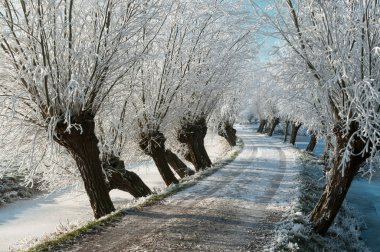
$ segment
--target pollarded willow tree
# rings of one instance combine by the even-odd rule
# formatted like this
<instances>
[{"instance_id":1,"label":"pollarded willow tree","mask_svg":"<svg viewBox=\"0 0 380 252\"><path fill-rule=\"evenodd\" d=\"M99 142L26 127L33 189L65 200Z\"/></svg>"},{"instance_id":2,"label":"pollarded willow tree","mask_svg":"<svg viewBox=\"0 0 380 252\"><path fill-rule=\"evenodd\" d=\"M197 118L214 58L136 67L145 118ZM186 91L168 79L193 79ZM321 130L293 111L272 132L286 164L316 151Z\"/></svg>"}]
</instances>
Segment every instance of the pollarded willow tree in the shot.
<instances>
[{"instance_id":1,"label":"pollarded willow tree","mask_svg":"<svg viewBox=\"0 0 380 252\"><path fill-rule=\"evenodd\" d=\"M277 87L278 83L278 79L269 67L265 69L257 69L254 73L254 82L253 87L255 91L251 98L253 101L253 109L255 113L259 120L259 126L257 130L258 133L266 133L271 136L279 122L279 108L277 103L277 99L279 94L279 90Z\"/></svg>"},{"instance_id":2,"label":"pollarded willow tree","mask_svg":"<svg viewBox=\"0 0 380 252\"><path fill-rule=\"evenodd\" d=\"M192 64L194 74L186 81L190 82L177 98L176 102L178 107L182 110L181 115L178 119L177 134L177 140L185 146L185 158L192 163L197 171L204 169L212 165L211 161L204 146L204 141L207 131L207 123L210 117L220 103L223 94L228 95L228 91L234 88L238 90L237 85L244 81L244 78L249 78L247 66L251 64L247 59L247 55L253 55L250 39L251 31L242 29L239 20L235 20L228 27L225 23L221 25L222 29L215 29L211 26L205 27L204 31L207 35L201 42L208 46L202 46L203 50L196 55L195 60L198 64ZM221 19L216 19L212 22L217 22Z\"/></svg>"},{"instance_id":3,"label":"pollarded willow tree","mask_svg":"<svg viewBox=\"0 0 380 252\"><path fill-rule=\"evenodd\" d=\"M212 115L211 121L215 124L218 135L224 137L231 147L236 146L237 142L236 129L234 129L234 125L240 105L238 99L242 96L239 94L242 90L235 90L230 92L226 92L220 99L217 108Z\"/></svg>"},{"instance_id":4,"label":"pollarded willow tree","mask_svg":"<svg viewBox=\"0 0 380 252\"><path fill-rule=\"evenodd\" d=\"M133 86L132 94L128 102L129 110L133 117L125 127L135 129L133 138L137 141L142 151L153 159L166 185L179 182L168 164L182 177L194 174L174 153L165 146L166 138L165 134L171 126L172 117L179 111L173 107L175 98L186 83L188 76L192 70L189 66L193 61L194 56L199 49L198 40L192 40L193 37L202 37L203 33L197 33L194 21L200 19L203 13L197 6L205 4L176 1L160 1L164 8L159 19L154 23L148 24L158 27L157 33L146 33L145 28L142 32L142 39L139 46L147 48L147 54L133 69L134 78L129 80L129 85Z\"/></svg>"},{"instance_id":5,"label":"pollarded willow tree","mask_svg":"<svg viewBox=\"0 0 380 252\"><path fill-rule=\"evenodd\" d=\"M380 42L378 17L380 13L378 2L370 0L361 1L351 0L327 1L298 1L286 0L277 6L278 14L282 17L275 19L268 16L266 17L285 41L290 51L287 62L291 64L289 76L307 80L303 85L304 89L313 90L314 101L319 114L323 115L323 120L319 121L322 128L326 129L325 135L333 137L334 149L334 157L328 173L327 185L318 203L311 214L311 218L315 231L321 234L325 234L332 223L339 210L354 177L362 165L376 155L380 146L380 131L379 127L380 117L380 93L379 50L378 46Z\"/></svg>"},{"instance_id":6,"label":"pollarded willow tree","mask_svg":"<svg viewBox=\"0 0 380 252\"><path fill-rule=\"evenodd\" d=\"M136 41L135 35L141 30L142 24L147 22L144 9L149 5L142 1L127 1L101 0L79 1L67 0L61 1L31 0L1 1L0 17L1 35L1 76L2 118L9 124L19 121L22 127L34 125L45 131L42 145L55 142L64 147L76 162L96 218L100 217L114 210L103 173L97 137L95 133L95 117L107 97L126 75L140 53L130 50ZM36 148L35 141L30 141L32 146Z\"/></svg>"},{"instance_id":7,"label":"pollarded willow tree","mask_svg":"<svg viewBox=\"0 0 380 252\"><path fill-rule=\"evenodd\" d=\"M256 72L251 70L254 66L254 52L248 47L253 46L253 42L251 45L246 44L240 49L237 50L242 52L237 52L237 58L232 60L232 61L240 59L242 61L234 66L230 66L233 73L232 78L228 78L220 90L223 90L218 97L216 106L211 115L209 122L209 124L214 131L228 142L231 147L237 145L237 140L236 129L233 127L240 112L249 107L247 104L251 99L253 94L257 94L255 88L257 83L255 78ZM239 54L243 52L247 54L245 55ZM241 43L249 42L247 41Z\"/></svg>"},{"instance_id":8,"label":"pollarded willow tree","mask_svg":"<svg viewBox=\"0 0 380 252\"><path fill-rule=\"evenodd\" d=\"M271 118L279 117L286 123L285 130L285 142L287 139L287 133L291 127L289 142L294 145L296 140L297 134L301 126L308 129L311 136L310 144L308 146L307 151L312 151L317 141L317 135L325 135L327 129L320 123L325 121L321 106L323 106L319 100L315 99L316 95L315 90L309 89L304 85L310 80L302 78L306 76L294 76L291 68L295 67L292 63L294 59L288 58L288 47L278 51L277 55L265 65L268 70L272 74L259 81L262 82L260 89L268 95L268 92L270 97L264 98L260 95L255 98L261 101L273 101L276 105L276 113L269 113ZM268 104L267 106L261 106L260 109L265 111L269 109L273 111Z\"/></svg>"},{"instance_id":9,"label":"pollarded willow tree","mask_svg":"<svg viewBox=\"0 0 380 252\"><path fill-rule=\"evenodd\" d=\"M124 103L123 114L127 115L122 126L123 130L118 129L118 139L123 136L131 138L138 142L140 149L153 159L163 179L167 185L179 182L170 168L170 165L181 178L194 173L170 150L165 145L168 135L172 134L173 128L178 120L187 110L187 104L183 107L176 102L185 98L184 94L189 90L198 89L203 98L208 96L211 89L215 88L219 94L223 92L222 86L211 85L206 89L200 88L196 83L205 83L210 77L199 73L212 70L220 72L219 66L221 57L216 53L216 49L223 49L227 44L230 48L229 52L232 56L242 42L238 40L233 40L228 36L228 43L219 33L227 34L225 26L223 22L232 21L225 11L226 5L213 1L192 2L172 1L160 1L160 5L164 6L157 20L148 23L141 31L141 40L137 47L145 49L146 53L140 62L135 64L131 72L132 78L127 80L126 86L131 87L131 95L122 91L119 95L127 97ZM225 78L232 78L232 71L225 73ZM152 26L156 28L154 33L148 33L147 30L152 30ZM238 62L236 55L235 62L231 66ZM198 110L194 105L193 109ZM231 56L226 55L226 59Z\"/></svg>"}]
</instances>

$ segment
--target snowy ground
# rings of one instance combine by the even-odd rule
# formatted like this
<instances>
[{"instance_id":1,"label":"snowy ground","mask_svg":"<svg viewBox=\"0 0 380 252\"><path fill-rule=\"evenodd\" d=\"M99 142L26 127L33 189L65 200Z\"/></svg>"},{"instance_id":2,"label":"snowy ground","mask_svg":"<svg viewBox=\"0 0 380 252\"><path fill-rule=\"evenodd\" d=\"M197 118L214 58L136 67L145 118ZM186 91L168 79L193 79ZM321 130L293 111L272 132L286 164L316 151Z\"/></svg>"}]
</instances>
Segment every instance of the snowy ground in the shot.
<instances>
[{"instance_id":1,"label":"snowy ground","mask_svg":"<svg viewBox=\"0 0 380 252\"><path fill-rule=\"evenodd\" d=\"M297 152L277 140L253 133L251 128L241 127L237 133L244 142L244 149L236 159L210 176L200 181L194 186L184 190L156 205L135 209L126 209L126 215L116 222L102 228L100 232L88 234L68 246L63 245L59 249L74 251L166 251L172 250L179 251L260 251L271 241L274 225L278 222L289 199L294 191L295 182L292 178L296 173L296 160Z\"/></svg>"},{"instance_id":2,"label":"snowy ground","mask_svg":"<svg viewBox=\"0 0 380 252\"><path fill-rule=\"evenodd\" d=\"M377 174L370 183L367 179L357 177L352 184L347 196L347 200L351 208L354 207L358 214L358 218L363 220L366 224L366 228L362 230L361 238L365 241L367 247L373 251L380 251L380 178ZM298 136L295 146L304 151L310 139L309 136ZM315 157L319 157L323 154L324 145L324 141L319 141L316 146L314 153ZM279 139L283 139L283 136L276 135L275 138Z\"/></svg>"},{"instance_id":3,"label":"snowy ground","mask_svg":"<svg viewBox=\"0 0 380 252\"><path fill-rule=\"evenodd\" d=\"M380 251L380 179L378 176L370 182L366 179L361 178L359 177L354 180L347 195L347 200L350 206L355 208L359 215L358 217L362 219L366 224L367 228L362 230L361 236L365 242L367 247L373 251ZM301 136L297 141L296 145L301 149L305 149L309 141L309 137ZM321 140L317 145L313 153L319 158L323 154L324 144Z\"/></svg>"},{"instance_id":4,"label":"snowy ground","mask_svg":"<svg viewBox=\"0 0 380 252\"><path fill-rule=\"evenodd\" d=\"M228 230L240 233L248 230L251 238L255 239L253 243L244 235L236 240L231 240L234 244L247 242L245 248L254 249L266 244L271 236L272 225L289 206L289 194L295 194L299 183L295 178L298 173L295 160L298 154L287 144L283 144L281 136L268 137L252 134L252 127L240 126L239 133L242 138L246 138L247 149L242 153L240 163L234 163L230 165L230 170L223 170L198 185L171 198L164 205L174 204L176 210L184 204L184 208L173 211L174 220L169 222L175 225L169 226L165 223L157 223L159 230L167 230L163 232L154 229L150 234L155 240L163 238L165 242L172 238L173 230L180 234L179 228L194 223L178 214L188 214L189 218L195 215L206 218L199 219L199 226L211 226L217 229L211 232L207 230L210 235L203 234L204 238L185 236L187 232L194 232L191 228L185 229L184 234L178 238L187 241L196 238L202 248L207 249L207 240L212 234L217 238L215 246L226 246L225 242L235 238L226 237L224 233L218 236L216 230ZM48 233L54 232L59 224L65 225L92 218L92 213L86 195L80 192L72 193L62 191L31 200L23 200L0 208L0 251L7 251L10 245L24 238L40 237ZM362 238L366 241L366 245L373 251L378 251L380 244L379 236L380 228L380 182L377 178L370 183L364 179L356 179L351 188L348 195L349 204L355 207L367 225L367 229L362 231ZM165 187L153 163L147 161L133 168L150 187L159 191ZM226 151L222 138L208 136L206 147L212 159L219 159ZM112 197L116 206L125 207L131 202L131 198L128 194L121 192L112 192ZM301 149L305 148L309 140L307 136L299 136L296 145ZM323 150L324 144L320 142L316 146L315 155L319 156ZM139 213L131 213L140 218L148 217ZM195 193L200 200L199 204L194 202ZM184 247L192 246L192 242L183 244ZM248 228L250 224L255 224L256 229ZM217 184L216 188L210 188L211 184ZM268 173L271 177L272 181L268 180ZM210 218L212 213L217 218ZM222 210L225 205L232 205L227 207ZM166 214L165 221L169 218ZM228 228L224 229L227 222ZM151 227L149 220L147 224Z\"/></svg>"},{"instance_id":5,"label":"snowy ground","mask_svg":"<svg viewBox=\"0 0 380 252\"><path fill-rule=\"evenodd\" d=\"M33 199L19 201L0 207L0 252L7 251L12 247L17 249L17 242L22 248L25 242L36 238L40 238L68 225L80 223L93 219L93 214L89 204L87 196L84 192L66 189L46 195L43 195ZM164 189L165 185L159 174L157 169L152 161L145 161L140 164L133 166L133 171L137 173L150 188L159 191ZM213 134L208 134L205 140L207 150L213 162L222 158L228 149L226 142L223 138ZM116 190L111 191L111 197L116 207L123 207L128 206L133 201L133 197L127 193Z\"/></svg>"},{"instance_id":6,"label":"snowy ground","mask_svg":"<svg viewBox=\"0 0 380 252\"><path fill-rule=\"evenodd\" d=\"M324 188L323 167L319 164L315 158L302 154L299 160L300 164L300 172L297 181L298 189L292 198L289 199L290 203L286 210L284 218L277 226L272 251L332 251L336 252L347 251L364 252L368 250L361 238L361 230L363 223L358 219L355 211L350 208L348 204L343 205L329 230L325 236L320 236L313 231L309 221L310 217L309 215L318 201L321 194Z\"/></svg>"}]
</instances>

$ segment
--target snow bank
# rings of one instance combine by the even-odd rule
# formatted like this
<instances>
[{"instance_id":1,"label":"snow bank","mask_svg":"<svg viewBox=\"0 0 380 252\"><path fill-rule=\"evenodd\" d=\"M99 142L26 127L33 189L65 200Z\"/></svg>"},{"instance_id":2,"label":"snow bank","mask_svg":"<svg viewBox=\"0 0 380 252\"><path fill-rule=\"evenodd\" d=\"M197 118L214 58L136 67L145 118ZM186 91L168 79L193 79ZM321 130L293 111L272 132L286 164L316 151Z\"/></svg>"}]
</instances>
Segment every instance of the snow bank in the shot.
<instances>
[{"instance_id":1,"label":"snow bank","mask_svg":"<svg viewBox=\"0 0 380 252\"><path fill-rule=\"evenodd\" d=\"M290 201L290 203L285 211L285 219L278 224L275 233L275 238L269 250L272 251L370 251L365 246L361 238L361 231L365 226L364 222L357 218L357 213L345 203L325 237L320 236L314 233L309 222L309 214L318 200L323 190L324 182L322 166L318 165L311 157L304 154L300 159L300 173L297 179L299 185L298 191Z\"/></svg>"}]
</instances>

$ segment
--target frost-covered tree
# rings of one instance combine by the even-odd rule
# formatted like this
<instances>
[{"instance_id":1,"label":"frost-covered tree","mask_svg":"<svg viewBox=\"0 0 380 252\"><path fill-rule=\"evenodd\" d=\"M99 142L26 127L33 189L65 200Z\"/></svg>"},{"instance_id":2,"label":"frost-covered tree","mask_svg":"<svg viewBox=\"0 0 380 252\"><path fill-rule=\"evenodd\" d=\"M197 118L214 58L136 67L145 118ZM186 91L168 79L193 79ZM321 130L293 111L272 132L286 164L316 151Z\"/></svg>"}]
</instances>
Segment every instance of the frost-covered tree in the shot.
<instances>
[{"instance_id":1,"label":"frost-covered tree","mask_svg":"<svg viewBox=\"0 0 380 252\"><path fill-rule=\"evenodd\" d=\"M278 15L276 19L266 14L266 19L283 39L289 52L286 62L289 66L288 79L291 87L296 83L300 84L299 80L303 80L301 85L305 93L311 92L310 101L319 117L319 131L325 134L326 138L331 136L334 147L334 158L329 168L327 183L323 194L311 215L311 219L315 230L321 234L325 234L339 210L354 177L362 165L378 153L380 140L379 119L380 100L379 95L380 85L378 45L380 41L379 30L379 18L380 10L377 1L368 0L362 1L350 0L328 1L298 1L286 0L276 4ZM300 88L295 88L293 92L301 92Z\"/></svg>"},{"instance_id":2,"label":"frost-covered tree","mask_svg":"<svg viewBox=\"0 0 380 252\"><path fill-rule=\"evenodd\" d=\"M238 63L245 62L238 60L237 53L241 51L242 44L246 45L248 35L242 32L242 28L237 29L235 35L240 33L240 37L234 37L226 31L237 24L227 12L234 5L211 1L194 2L168 1L160 1L165 7L161 14L161 18L148 24L157 27L157 33L148 33L142 30L142 38L138 47L147 48L145 57L133 67L132 72L133 78L129 79L127 86L132 86L132 92L125 102L127 114L132 116L125 121L124 127L128 132L121 133L131 137L147 155L153 158L164 180L167 185L178 182L169 165L182 177L193 173L165 144L167 138L172 138L173 130L183 118L183 114L200 113L207 108L210 112L214 109L221 94L225 91L226 83L232 83L231 79L237 79L237 75L249 69L240 67L236 74L232 71L222 71L233 67L237 68ZM199 104L204 99L210 102L210 106ZM223 80L217 83L213 81L218 79ZM230 25L225 25L228 21L232 21ZM220 54L216 52L229 52L224 54ZM226 66L229 60L231 66ZM210 74L214 78L211 82ZM200 98L195 102L191 101ZM224 76L220 76L223 72Z\"/></svg>"},{"instance_id":3,"label":"frost-covered tree","mask_svg":"<svg viewBox=\"0 0 380 252\"><path fill-rule=\"evenodd\" d=\"M255 91L251 98L253 101L253 109L255 113L259 120L259 126L257 130L258 133L267 133L270 137L273 133L275 128L279 123L280 118L279 111L278 100L277 102L279 96L278 79L268 66L264 69L257 69L254 75L255 75L253 87Z\"/></svg>"},{"instance_id":4,"label":"frost-covered tree","mask_svg":"<svg viewBox=\"0 0 380 252\"><path fill-rule=\"evenodd\" d=\"M251 32L242 24L240 19L234 20L231 15L225 19L221 19L219 15L225 15L224 12L218 12L214 9L213 15L205 16L202 26L199 26L199 34L205 34L200 39L198 43L202 44L201 49L194 58L194 62L189 66L192 70L193 74L187 79L188 83L176 100L177 107L181 109L181 115L179 118L177 126L177 140L185 146L185 158L193 164L196 170L204 169L211 166L212 164L204 146L204 138L207 132L207 123L216 107L218 106L223 94L228 95L229 90L236 88L245 77L249 76L247 65L253 63L247 60L247 56L253 56L253 51L250 42ZM229 10L236 14L231 5L223 10Z\"/></svg>"},{"instance_id":5,"label":"frost-covered tree","mask_svg":"<svg viewBox=\"0 0 380 252\"><path fill-rule=\"evenodd\" d=\"M222 136L226 139L230 146L236 146L237 137L236 135L236 131L233 126L236 120L238 109L239 108L238 99L242 97L238 94L241 92L226 92L220 100L219 99L220 104L216 110L214 111L212 120L216 126L218 135Z\"/></svg>"},{"instance_id":6,"label":"frost-covered tree","mask_svg":"<svg viewBox=\"0 0 380 252\"><path fill-rule=\"evenodd\" d=\"M61 1L33 0L5 1L0 2L1 50L1 82L0 89L2 102L1 113L5 124L37 128L35 136L28 139L20 144L29 144L34 148L44 147L58 142L73 158L77 164L96 219L114 210L108 191L102 167L98 145L98 138L95 133L95 117L108 96L126 75L138 56L137 52L130 51L136 40L136 35L145 21L144 16L145 1L129 1L99 0L79 1L67 0Z\"/></svg>"},{"instance_id":7,"label":"frost-covered tree","mask_svg":"<svg viewBox=\"0 0 380 252\"><path fill-rule=\"evenodd\" d=\"M134 78L129 81L133 88L129 103L134 117L130 127L135 128L134 137L145 154L149 155L154 161L163 179L167 185L179 182L170 168L169 163L180 176L190 175L194 173L170 150L165 147L166 137L165 135L170 129L174 114L179 113L174 106L174 101L182 88L186 85L186 81L192 70L189 66L194 61L194 56L199 49L198 41L192 38L203 35L197 33L197 20L201 19L204 14L199 5L208 8L205 4L176 1L162 1L165 7L160 18L155 25L160 30L155 34L148 34L144 32L140 46L148 48L146 57L134 67L133 72ZM148 45L153 39L154 42Z\"/></svg>"}]
</instances>

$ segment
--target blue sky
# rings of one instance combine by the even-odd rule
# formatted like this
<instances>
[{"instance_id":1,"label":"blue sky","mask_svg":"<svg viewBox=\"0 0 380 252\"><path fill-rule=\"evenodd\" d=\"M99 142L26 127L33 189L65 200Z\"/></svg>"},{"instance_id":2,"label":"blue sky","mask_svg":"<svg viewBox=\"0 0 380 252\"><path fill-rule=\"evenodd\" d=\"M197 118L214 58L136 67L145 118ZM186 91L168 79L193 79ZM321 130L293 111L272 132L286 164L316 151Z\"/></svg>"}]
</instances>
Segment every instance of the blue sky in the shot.
<instances>
[{"instance_id":1,"label":"blue sky","mask_svg":"<svg viewBox=\"0 0 380 252\"><path fill-rule=\"evenodd\" d=\"M277 39L269 36L267 36L261 33L256 35L258 46L259 46L258 51L258 59L263 62L266 62L270 56L270 52L273 50L273 46L281 42ZM271 2L270 0L251 0L256 4L257 4L264 9L268 7ZM253 6L250 2L252 1L250 0L246 0L247 9L251 11L254 16ZM265 28L264 31L265 33Z\"/></svg>"}]
</instances>

